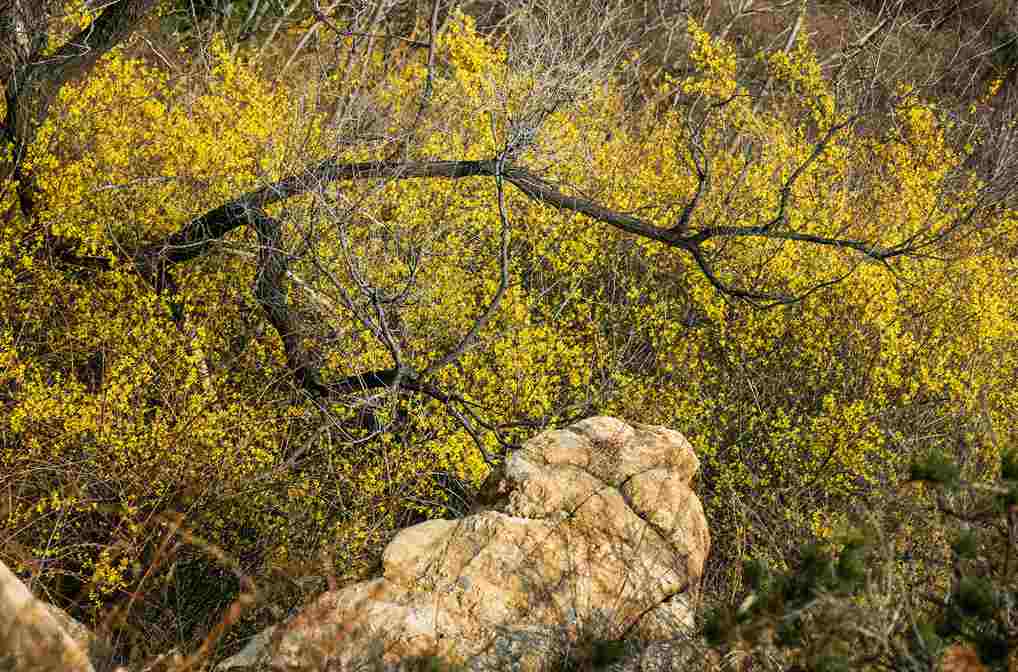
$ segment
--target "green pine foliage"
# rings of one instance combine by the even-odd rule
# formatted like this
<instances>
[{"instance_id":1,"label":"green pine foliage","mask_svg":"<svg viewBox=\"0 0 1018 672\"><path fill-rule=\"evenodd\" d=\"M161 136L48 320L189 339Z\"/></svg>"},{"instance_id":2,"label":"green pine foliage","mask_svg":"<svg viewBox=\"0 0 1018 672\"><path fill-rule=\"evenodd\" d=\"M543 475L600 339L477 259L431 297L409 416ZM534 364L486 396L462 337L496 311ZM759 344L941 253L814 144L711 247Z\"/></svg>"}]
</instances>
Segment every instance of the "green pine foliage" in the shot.
<instances>
[{"instance_id":1,"label":"green pine foliage","mask_svg":"<svg viewBox=\"0 0 1018 672\"><path fill-rule=\"evenodd\" d=\"M1009 654L1018 643L1018 629L1014 621L1018 604L1018 584L1015 580L1015 550L1014 453L1009 451L1000 458L1001 479L993 485L966 483L960 477L960 468L947 455L932 453L910 465L910 479L933 485L922 507L926 521L944 531L947 583L942 591L929 595L922 587L900 580L919 559L895 553L893 541L882 538L873 511L826 546L810 545L785 570L773 570L756 558L746 561L743 575L748 594L740 602L715 606L706 617L701 632L709 644L723 651L739 648L763 659L768 651L793 668L817 671L871 669L912 671L936 669L948 647L967 647L990 670L1009 670ZM946 496L954 491L966 493L964 509L948 501ZM885 593L886 586L898 587Z\"/></svg>"}]
</instances>

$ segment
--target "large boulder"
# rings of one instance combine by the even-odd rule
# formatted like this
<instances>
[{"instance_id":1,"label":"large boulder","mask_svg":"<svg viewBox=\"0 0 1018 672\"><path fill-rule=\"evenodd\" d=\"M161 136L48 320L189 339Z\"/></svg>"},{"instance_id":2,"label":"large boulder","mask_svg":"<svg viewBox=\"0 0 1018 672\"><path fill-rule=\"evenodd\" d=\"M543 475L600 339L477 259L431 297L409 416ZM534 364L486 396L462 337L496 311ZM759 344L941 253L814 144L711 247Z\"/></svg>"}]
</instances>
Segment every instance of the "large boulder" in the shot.
<instances>
[{"instance_id":1,"label":"large boulder","mask_svg":"<svg viewBox=\"0 0 1018 672\"><path fill-rule=\"evenodd\" d=\"M680 433L660 427L627 424L609 417L596 417L535 437L513 453L483 485L475 511L460 520L433 520L402 530L384 550L382 576L327 593L272 634L260 652L245 651L244 668L259 660L273 670L327 670L407 668L411 661L434 656L471 670L538 669L590 640L631 638L665 640L693 627L691 603L697 592L710 540L701 504L690 487L699 465L688 441Z\"/></svg>"}]
</instances>

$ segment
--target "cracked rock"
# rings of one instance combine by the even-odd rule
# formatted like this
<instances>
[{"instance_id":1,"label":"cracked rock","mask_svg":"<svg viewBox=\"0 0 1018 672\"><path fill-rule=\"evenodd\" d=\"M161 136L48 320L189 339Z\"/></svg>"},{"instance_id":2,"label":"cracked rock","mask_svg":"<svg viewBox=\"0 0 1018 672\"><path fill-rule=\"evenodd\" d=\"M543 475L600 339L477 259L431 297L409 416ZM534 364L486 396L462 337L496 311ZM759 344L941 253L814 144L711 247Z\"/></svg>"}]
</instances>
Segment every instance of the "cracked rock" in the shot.
<instances>
[{"instance_id":1,"label":"cracked rock","mask_svg":"<svg viewBox=\"0 0 1018 672\"><path fill-rule=\"evenodd\" d=\"M692 628L692 608L710 541L701 504L690 487L699 464L688 441L680 433L660 427L628 424L614 418L598 417L536 436L510 455L482 488L478 506L464 519L428 521L401 531L384 551L382 576L327 593L276 630L262 657L270 670L285 670L410 669L424 657L435 656L470 670L540 670L582 639L632 637L644 640L665 640Z\"/></svg>"}]
</instances>

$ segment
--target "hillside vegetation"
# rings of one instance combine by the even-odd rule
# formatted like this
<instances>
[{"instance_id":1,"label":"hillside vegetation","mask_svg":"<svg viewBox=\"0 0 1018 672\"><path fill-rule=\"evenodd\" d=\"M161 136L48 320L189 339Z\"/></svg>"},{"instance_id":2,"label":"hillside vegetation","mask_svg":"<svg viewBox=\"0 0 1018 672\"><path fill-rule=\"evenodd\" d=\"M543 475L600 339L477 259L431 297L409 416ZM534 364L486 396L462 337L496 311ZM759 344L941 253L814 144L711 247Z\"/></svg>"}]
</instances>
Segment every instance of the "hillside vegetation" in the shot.
<instances>
[{"instance_id":1,"label":"hillside vegetation","mask_svg":"<svg viewBox=\"0 0 1018 672\"><path fill-rule=\"evenodd\" d=\"M554 0L485 4L274 5L123 0L112 4L53 1L1 9L6 97L0 209L0 557L49 599L85 621L112 627L124 658L198 646L238 595L256 585L265 597L235 632L278 619L271 609L307 599L300 576L358 578L371 573L384 542L408 523L465 512L472 494L506 450L541 430L595 414L672 427L689 437L702 461L701 494L713 537L704 604L735 602L745 594L744 559L794 568L808 543L836 542L860 512L896 510L880 530L890 548L914 558L914 587L947 590L949 526L932 523L933 490L906 485L920 456L944 453L968 483L998 479L1002 457L1018 440L1015 155L1017 24L1004 3L741 3L675 8L633 2L591 7ZM27 17L37 22L32 43L17 26Z\"/></svg>"}]
</instances>

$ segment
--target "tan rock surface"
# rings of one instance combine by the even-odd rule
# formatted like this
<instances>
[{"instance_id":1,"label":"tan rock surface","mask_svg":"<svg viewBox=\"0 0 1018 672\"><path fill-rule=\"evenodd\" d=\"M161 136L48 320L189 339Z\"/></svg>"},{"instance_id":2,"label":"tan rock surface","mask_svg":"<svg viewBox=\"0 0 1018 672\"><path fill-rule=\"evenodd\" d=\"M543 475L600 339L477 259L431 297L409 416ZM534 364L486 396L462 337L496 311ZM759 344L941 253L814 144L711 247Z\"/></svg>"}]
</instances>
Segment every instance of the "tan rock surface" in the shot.
<instances>
[{"instance_id":1,"label":"tan rock surface","mask_svg":"<svg viewBox=\"0 0 1018 672\"><path fill-rule=\"evenodd\" d=\"M584 420L567 429L542 433L508 456L504 465L487 480L474 513L462 519L429 521L401 531L384 551L382 577L327 593L276 632L265 656L273 670L347 670L381 658L390 669L405 666L412 657L436 655L472 670L538 669L584 636L618 637L624 634L663 639L692 626L691 598L697 591L710 540L700 503L690 486L699 464L684 436L664 428L628 424L609 417Z\"/></svg>"},{"instance_id":2,"label":"tan rock surface","mask_svg":"<svg viewBox=\"0 0 1018 672\"><path fill-rule=\"evenodd\" d=\"M85 652L65 630L55 615L52 607L35 598L30 591L4 563L0 561L0 669L16 672L48 672L95 672Z\"/></svg>"}]
</instances>

